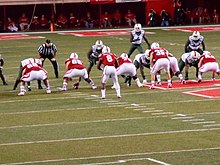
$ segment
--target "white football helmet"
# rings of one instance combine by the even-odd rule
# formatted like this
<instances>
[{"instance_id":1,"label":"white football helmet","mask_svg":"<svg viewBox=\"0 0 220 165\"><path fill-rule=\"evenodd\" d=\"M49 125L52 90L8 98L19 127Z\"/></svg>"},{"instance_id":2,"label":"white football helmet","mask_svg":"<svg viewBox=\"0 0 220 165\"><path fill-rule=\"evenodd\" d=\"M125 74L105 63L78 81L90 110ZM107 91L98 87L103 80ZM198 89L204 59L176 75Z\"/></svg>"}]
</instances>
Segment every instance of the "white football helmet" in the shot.
<instances>
[{"instance_id":1,"label":"white football helmet","mask_svg":"<svg viewBox=\"0 0 220 165\"><path fill-rule=\"evenodd\" d=\"M102 50L102 53L110 53L111 51L109 47L108 46L104 46Z\"/></svg>"},{"instance_id":2,"label":"white football helmet","mask_svg":"<svg viewBox=\"0 0 220 165\"><path fill-rule=\"evenodd\" d=\"M191 51L190 54L192 60L198 60L200 58L200 54L196 51Z\"/></svg>"},{"instance_id":3,"label":"white football helmet","mask_svg":"<svg viewBox=\"0 0 220 165\"><path fill-rule=\"evenodd\" d=\"M128 55L125 53L123 53L119 56L123 58L128 58Z\"/></svg>"},{"instance_id":4,"label":"white football helmet","mask_svg":"<svg viewBox=\"0 0 220 165\"><path fill-rule=\"evenodd\" d=\"M160 46L158 45L160 44L155 42L151 44L151 49L159 48Z\"/></svg>"},{"instance_id":5,"label":"white football helmet","mask_svg":"<svg viewBox=\"0 0 220 165\"><path fill-rule=\"evenodd\" d=\"M70 58L78 59L78 54L74 52L75 53L71 53Z\"/></svg>"},{"instance_id":6,"label":"white football helmet","mask_svg":"<svg viewBox=\"0 0 220 165\"><path fill-rule=\"evenodd\" d=\"M95 44L97 48L97 50L101 50L103 47L103 42L101 40L97 40Z\"/></svg>"},{"instance_id":7,"label":"white football helmet","mask_svg":"<svg viewBox=\"0 0 220 165\"><path fill-rule=\"evenodd\" d=\"M200 37L200 32L198 31L194 31L192 35L193 39L194 40L198 40Z\"/></svg>"},{"instance_id":8,"label":"white football helmet","mask_svg":"<svg viewBox=\"0 0 220 165\"><path fill-rule=\"evenodd\" d=\"M142 25L138 23L134 25L134 28L135 32L140 32L142 29Z\"/></svg>"}]
</instances>

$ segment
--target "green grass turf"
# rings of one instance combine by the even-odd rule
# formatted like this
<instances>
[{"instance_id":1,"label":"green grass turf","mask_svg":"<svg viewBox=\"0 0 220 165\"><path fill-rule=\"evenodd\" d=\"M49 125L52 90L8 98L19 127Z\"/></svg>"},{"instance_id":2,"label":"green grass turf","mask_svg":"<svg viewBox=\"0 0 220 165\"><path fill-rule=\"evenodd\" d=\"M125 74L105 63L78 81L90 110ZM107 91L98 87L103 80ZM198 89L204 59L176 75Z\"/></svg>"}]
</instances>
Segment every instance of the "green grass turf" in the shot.
<instances>
[{"instance_id":1,"label":"green grass turf","mask_svg":"<svg viewBox=\"0 0 220 165\"><path fill-rule=\"evenodd\" d=\"M106 45L110 46L112 52L119 56L123 52L127 52L130 46L129 35L94 37L78 37L70 35L62 35L54 33L46 33L42 34L28 34L32 36L42 36L51 40L58 48L57 59L60 69L60 78L56 79L53 72L52 65L47 59L43 67L48 71L52 94L46 94L45 89L38 91L36 82L32 82L32 92L27 92L24 97L17 96L19 90L13 91L13 84L16 78L20 60L30 57L38 58L37 51L38 46L43 43L45 39L18 40L0 41L0 52L4 58L5 64L3 70L7 78L8 86L0 85L0 164L49 164L53 165L86 164L124 164L128 165L163 164L205 164L219 164L220 160L220 100L197 97L181 93L192 89L150 90L146 88L138 88L133 81L131 87L127 87L120 78L121 91L122 99L117 99L115 90L110 89L112 84L110 79L107 84L106 100L100 100L100 88L101 72L97 70L95 65L90 75L98 86L97 90L92 90L85 82L81 82L79 90L73 90L71 86L76 79L68 83L68 92L60 92L57 88L62 87L62 77L64 73L64 61L72 51L76 51L87 67L88 63L86 54L90 47L97 39L101 39ZM176 31L166 31L158 29L147 29L146 31L156 33L147 35L150 42L159 42L161 47L165 47L179 59L184 50L184 46L187 38L191 33ZM201 32L205 39L206 47L220 62L220 50L218 41L220 36L220 32ZM189 79L195 79L195 68L190 68ZM211 73L204 73L204 79L211 79ZM148 81L150 77L149 70L145 69ZM135 51L131 57L133 58L139 52ZM163 73L161 78L165 81ZM202 124L197 122L207 122Z\"/></svg>"}]
</instances>

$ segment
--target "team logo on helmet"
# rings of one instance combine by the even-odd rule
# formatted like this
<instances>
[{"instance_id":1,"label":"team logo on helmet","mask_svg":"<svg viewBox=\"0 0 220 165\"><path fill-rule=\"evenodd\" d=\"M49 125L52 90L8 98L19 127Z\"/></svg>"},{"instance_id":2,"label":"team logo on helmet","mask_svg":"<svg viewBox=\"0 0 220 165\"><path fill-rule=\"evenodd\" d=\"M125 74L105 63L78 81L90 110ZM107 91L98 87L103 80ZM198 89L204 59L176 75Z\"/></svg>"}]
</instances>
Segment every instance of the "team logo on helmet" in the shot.
<instances>
[{"instance_id":1,"label":"team logo on helmet","mask_svg":"<svg viewBox=\"0 0 220 165\"><path fill-rule=\"evenodd\" d=\"M190 54L192 60L198 60L200 56L200 54L196 51L191 51Z\"/></svg>"},{"instance_id":2,"label":"team logo on helmet","mask_svg":"<svg viewBox=\"0 0 220 165\"><path fill-rule=\"evenodd\" d=\"M119 56L123 58L128 58L128 55L125 53L123 53Z\"/></svg>"}]
</instances>

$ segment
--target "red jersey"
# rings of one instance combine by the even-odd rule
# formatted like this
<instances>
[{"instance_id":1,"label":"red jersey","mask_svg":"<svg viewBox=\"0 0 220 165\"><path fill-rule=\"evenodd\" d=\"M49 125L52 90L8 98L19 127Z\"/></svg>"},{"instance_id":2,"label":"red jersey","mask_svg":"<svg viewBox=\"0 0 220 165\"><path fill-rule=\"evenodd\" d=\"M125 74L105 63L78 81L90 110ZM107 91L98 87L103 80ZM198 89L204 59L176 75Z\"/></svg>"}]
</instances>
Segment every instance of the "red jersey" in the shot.
<instances>
[{"instance_id":1,"label":"red jersey","mask_svg":"<svg viewBox=\"0 0 220 165\"><path fill-rule=\"evenodd\" d=\"M68 70L73 69L83 69L86 67L83 65L83 61L82 61L78 59L72 58L70 58L66 60L65 63L65 64L69 62L68 69Z\"/></svg>"},{"instance_id":2,"label":"red jersey","mask_svg":"<svg viewBox=\"0 0 220 165\"><path fill-rule=\"evenodd\" d=\"M119 66L123 64L124 63L132 63L132 60L129 58L123 57L119 57L118 60L118 64Z\"/></svg>"},{"instance_id":3,"label":"red jersey","mask_svg":"<svg viewBox=\"0 0 220 165\"><path fill-rule=\"evenodd\" d=\"M216 62L216 59L213 55L209 54L204 54L200 56L200 59L202 59L202 64L204 64L210 62Z\"/></svg>"},{"instance_id":4,"label":"red jersey","mask_svg":"<svg viewBox=\"0 0 220 165\"><path fill-rule=\"evenodd\" d=\"M24 74L30 73L32 71L37 71L42 70L42 68L39 64L35 63L28 63L30 64L26 64L23 68L23 70L25 70Z\"/></svg>"},{"instance_id":5,"label":"red jersey","mask_svg":"<svg viewBox=\"0 0 220 165\"><path fill-rule=\"evenodd\" d=\"M117 57L116 56L115 54L111 53L103 53L99 55L99 59L102 59L102 64L105 66L115 66L115 62Z\"/></svg>"},{"instance_id":6,"label":"red jersey","mask_svg":"<svg viewBox=\"0 0 220 165\"><path fill-rule=\"evenodd\" d=\"M156 49L151 49L149 54L153 54L153 59L156 61L161 58L168 58L168 51L164 48L154 48Z\"/></svg>"}]
</instances>

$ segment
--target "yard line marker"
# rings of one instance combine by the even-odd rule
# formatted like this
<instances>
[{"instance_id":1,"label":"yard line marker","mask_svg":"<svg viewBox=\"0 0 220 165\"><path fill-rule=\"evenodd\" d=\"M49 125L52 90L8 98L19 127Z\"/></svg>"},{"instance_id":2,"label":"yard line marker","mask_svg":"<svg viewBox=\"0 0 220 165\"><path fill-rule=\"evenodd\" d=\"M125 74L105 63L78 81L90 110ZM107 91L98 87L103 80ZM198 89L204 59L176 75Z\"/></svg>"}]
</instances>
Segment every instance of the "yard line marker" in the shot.
<instances>
[{"instance_id":1,"label":"yard line marker","mask_svg":"<svg viewBox=\"0 0 220 165\"><path fill-rule=\"evenodd\" d=\"M138 153L125 154L115 155L108 155L100 156L86 157L72 158L60 159L46 160L32 161L24 162L8 163L7 165L16 165L33 164L40 164L44 163L61 162L67 161L82 160L89 160L96 159L111 158L120 157L137 156L147 155L164 154L174 153L191 152L205 151L216 150L220 150L220 147L215 147L211 148L203 148L191 149L181 150L177 150L169 151L171 150L165 151L152 152ZM4 165L6 164L0 164L0 165ZM121 163L123 163L122 161Z\"/></svg>"},{"instance_id":2,"label":"yard line marker","mask_svg":"<svg viewBox=\"0 0 220 165\"><path fill-rule=\"evenodd\" d=\"M195 122L191 124L196 124L194 125L199 124L213 124L217 122L215 121L207 121L203 122Z\"/></svg>"},{"instance_id":3,"label":"yard line marker","mask_svg":"<svg viewBox=\"0 0 220 165\"><path fill-rule=\"evenodd\" d=\"M143 111L143 113L147 113L158 112L163 112L163 110L151 110L149 111Z\"/></svg>"},{"instance_id":4,"label":"yard line marker","mask_svg":"<svg viewBox=\"0 0 220 165\"><path fill-rule=\"evenodd\" d=\"M203 127L213 127L220 126L220 124L212 124L208 125L203 125Z\"/></svg>"},{"instance_id":5,"label":"yard line marker","mask_svg":"<svg viewBox=\"0 0 220 165\"><path fill-rule=\"evenodd\" d=\"M97 163L83 164L84 165L104 165L113 164L124 163L134 161L148 160L154 162L159 163L157 164L167 165L171 165L161 161L159 161L155 159L149 158L135 158L133 159L126 159L120 160L109 162L103 162Z\"/></svg>"},{"instance_id":6,"label":"yard line marker","mask_svg":"<svg viewBox=\"0 0 220 165\"><path fill-rule=\"evenodd\" d=\"M132 110L136 111L143 111L147 109L144 108L136 108Z\"/></svg>"},{"instance_id":7,"label":"yard line marker","mask_svg":"<svg viewBox=\"0 0 220 165\"><path fill-rule=\"evenodd\" d=\"M64 142L71 141L76 141L93 140L98 139L115 138L129 137L140 136L157 135L168 134L185 133L199 132L212 131L216 131L220 130L220 128L203 128L205 129L201 129L183 130L168 131L164 132L150 132L144 133L132 134L128 134L110 135L106 136L88 137L79 138L61 139L56 139L46 140L32 141L14 142L4 143L0 143L0 146L5 146L20 145L31 144L54 143Z\"/></svg>"},{"instance_id":8,"label":"yard line marker","mask_svg":"<svg viewBox=\"0 0 220 165\"><path fill-rule=\"evenodd\" d=\"M169 114L173 114L175 112L162 112L160 113L152 113L152 115L162 115Z\"/></svg>"},{"instance_id":9,"label":"yard line marker","mask_svg":"<svg viewBox=\"0 0 220 165\"><path fill-rule=\"evenodd\" d=\"M164 165L171 165L169 164L161 161L155 160L157 159L148 158L148 160L149 160L156 163Z\"/></svg>"},{"instance_id":10,"label":"yard line marker","mask_svg":"<svg viewBox=\"0 0 220 165\"><path fill-rule=\"evenodd\" d=\"M206 119L190 119L188 120L183 120L183 122L189 122L200 121L204 121Z\"/></svg>"},{"instance_id":11,"label":"yard line marker","mask_svg":"<svg viewBox=\"0 0 220 165\"><path fill-rule=\"evenodd\" d=\"M184 116L186 117L182 116L184 117L174 117L170 119L176 120L187 119L191 119L195 117L189 116Z\"/></svg>"}]
</instances>

